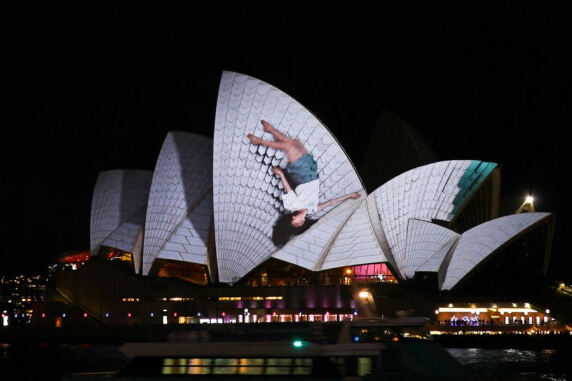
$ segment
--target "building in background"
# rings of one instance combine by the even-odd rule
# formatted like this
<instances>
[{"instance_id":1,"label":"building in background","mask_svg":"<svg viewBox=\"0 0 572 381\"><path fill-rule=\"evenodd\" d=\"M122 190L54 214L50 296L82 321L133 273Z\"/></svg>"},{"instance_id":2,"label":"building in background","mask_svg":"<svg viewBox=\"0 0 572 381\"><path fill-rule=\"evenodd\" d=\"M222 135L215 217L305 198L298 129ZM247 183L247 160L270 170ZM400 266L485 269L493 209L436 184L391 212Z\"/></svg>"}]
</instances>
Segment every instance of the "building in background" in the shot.
<instances>
[{"instance_id":1,"label":"building in background","mask_svg":"<svg viewBox=\"0 0 572 381\"><path fill-rule=\"evenodd\" d=\"M60 318L63 312L56 309L67 306L66 314L104 323L133 324L212 321L221 322L315 321L352 319L356 315L374 316L401 313L432 313L434 305L420 290L454 294L455 290L484 287L492 265L499 262L506 266L525 266L536 277L547 270L553 231L553 216L549 213L527 213L499 217L500 167L494 163L472 160L431 161L430 151L407 126L401 126L397 135L414 147L415 157L391 168L407 169L367 194L358 173L337 140L314 115L282 91L258 79L233 72L222 73L215 119L214 139L179 131L170 132L165 139L154 171L118 170L100 172L93 193L90 231L92 260L75 272L58 272L51 299L61 304L49 307L37 319ZM301 232L282 232L284 185L270 172L273 166L287 167L287 159L282 151L251 144L246 134L271 139L259 122L265 119L285 134L299 139L318 162L320 202L358 191L362 197L320 211L311 225ZM505 277L498 268L492 277ZM377 160L382 167L389 158ZM496 288L504 290L502 282Z\"/></svg>"}]
</instances>

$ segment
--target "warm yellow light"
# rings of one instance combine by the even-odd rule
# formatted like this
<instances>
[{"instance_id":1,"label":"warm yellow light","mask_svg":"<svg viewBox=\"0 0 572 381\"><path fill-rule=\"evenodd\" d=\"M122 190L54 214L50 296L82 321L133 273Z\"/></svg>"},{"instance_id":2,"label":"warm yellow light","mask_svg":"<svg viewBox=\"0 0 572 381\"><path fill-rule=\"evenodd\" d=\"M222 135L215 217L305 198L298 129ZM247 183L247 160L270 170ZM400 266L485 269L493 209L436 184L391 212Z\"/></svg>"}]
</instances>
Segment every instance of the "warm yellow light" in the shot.
<instances>
[{"instance_id":1,"label":"warm yellow light","mask_svg":"<svg viewBox=\"0 0 572 381\"><path fill-rule=\"evenodd\" d=\"M533 196L529 195L526 198L525 202L528 203L532 203L534 200Z\"/></svg>"},{"instance_id":2,"label":"warm yellow light","mask_svg":"<svg viewBox=\"0 0 572 381\"><path fill-rule=\"evenodd\" d=\"M440 307L438 311L441 312L459 312L474 313L487 312L487 308L472 308L452 307Z\"/></svg>"},{"instance_id":3,"label":"warm yellow light","mask_svg":"<svg viewBox=\"0 0 572 381\"><path fill-rule=\"evenodd\" d=\"M367 299L369 296L369 292L365 290L358 293L359 297L363 299Z\"/></svg>"},{"instance_id":4,"label":"warm yellow light","mask_svg":"<svg viewBox=\"0 0 572 381\"><path fill-rule=\"evenodd\" d=\"M537 312L536 310L528 308L500 308L498 309L501 314L504 314L504 312L511 313L533 313Z\"/></svg>"},{"instance_id":5,"label":"warm yellow light","mask_svg":"<svg viewBox=\"0 0 572 381\"><path fill-rule=\"evenodd\" d=\"M353 272L352 271L350 268L347 268L345 271L346 274L349 275Z\"/></svg>"}]
</instances>

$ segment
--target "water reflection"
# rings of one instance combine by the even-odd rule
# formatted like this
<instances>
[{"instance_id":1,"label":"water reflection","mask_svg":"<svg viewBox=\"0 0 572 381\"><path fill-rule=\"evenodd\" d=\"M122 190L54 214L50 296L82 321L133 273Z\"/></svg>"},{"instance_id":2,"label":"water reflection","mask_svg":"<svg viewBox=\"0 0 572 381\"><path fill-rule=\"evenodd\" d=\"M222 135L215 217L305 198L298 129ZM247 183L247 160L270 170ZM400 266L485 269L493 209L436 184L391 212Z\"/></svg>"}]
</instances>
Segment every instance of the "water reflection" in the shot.
<instances>
[{"instance_id":1,"label":"water reflection","mask_svg":"<svg viewBox=\"0 0 572 381\"><path fill-rule=\"evenodd\" d=\"M455 348L451 348L446 350L462 364L482 376L502 377L521 376L532 377L539 380L567 380L567 364L569 360L565 360L564 351L560 351L551 349L535 350L509 349Z\"/></svg>"}]
</instances>

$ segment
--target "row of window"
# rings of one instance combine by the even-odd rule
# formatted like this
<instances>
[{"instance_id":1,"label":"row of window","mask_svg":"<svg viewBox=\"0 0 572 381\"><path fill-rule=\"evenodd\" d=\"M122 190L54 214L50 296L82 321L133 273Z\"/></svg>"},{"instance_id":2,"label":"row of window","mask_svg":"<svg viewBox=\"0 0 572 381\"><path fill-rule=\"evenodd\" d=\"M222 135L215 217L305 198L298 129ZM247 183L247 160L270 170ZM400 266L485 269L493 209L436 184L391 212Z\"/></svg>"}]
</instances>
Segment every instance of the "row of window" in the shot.
<instances>
[{"instance_id":1,"label":"row of window","mask_svg":"<svg viewBox=\"0 0 572 381\"><path fill-rule=\"evenodd\" d=\"M219 297L218 300L221 301L230 301L251 300L281 300L284 298L281 296L270 296L264 297L260 296L246 297L235 296L231 297L225 297Z\"/></svg>"},{"instance_id":2,"label":"row of window","mask_svg":"<svg viewBox=\"0 0 572 381\"><path fill-rule=\"evenodd\" d=\"M290 375L318 375L325 371L331 371L332 369L326 369L324 360L334 366L341 375L347 375L366 376L372 372L372 359L368 357L359 357L352 361L345 358L325 359L318 359L319 365L311 358L194 358L189 359L181 358L164 358L161 374L169 375Z\"/></svg>"}]
</instances>

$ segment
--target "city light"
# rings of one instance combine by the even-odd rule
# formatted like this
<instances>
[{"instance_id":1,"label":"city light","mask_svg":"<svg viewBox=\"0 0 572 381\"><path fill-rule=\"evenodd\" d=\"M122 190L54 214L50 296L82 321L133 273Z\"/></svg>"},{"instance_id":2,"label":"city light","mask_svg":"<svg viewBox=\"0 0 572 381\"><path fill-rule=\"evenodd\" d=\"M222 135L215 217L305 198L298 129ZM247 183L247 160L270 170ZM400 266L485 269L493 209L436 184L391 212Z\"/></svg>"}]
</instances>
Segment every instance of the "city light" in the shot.
<instances>
[{"instance_id":1,"label":"city light","mask_svg":"<svg viewBox=\"0 0 572 381\"><path fill-rule=\"evenodd\" d=\"M533 196L529 195L528 195L525 200L527 204L528 203L532 203L534 200Z\"/></svg>"},{"instance_id":2,"label":"city light","mask_svg":"<svg viewBox=\"0 0 572 381\"><path fill-rule=\"evenodd\" d=\"M360 291L359 294L358 294L361 299L366 299L368 298L370 294L369 291L365 290L364 291Z\"/></svg>"},{"instance_id":3,"label":"city light","mask_svg":"<svg viewBox=\"0 0 572 381\"><path fill-rule=\"evenodd\" d=\"M441 312L469 312L473 313L482 312L487 312L487 308L480 308L474 307L470 308L454 307L440 307L439 309L435 311L436 313Z\"/></svg>"},{"instance_id":4,"label":"city light","mask_svg":"<svg viewBox=\"0 0 572 381\"><path fill-rule=\"evenodd\" d=\"M300 340L297 340L293 341L292 345L297 348L299 348L303 346L303 342Z\"/></svg>"}]
</instances>

